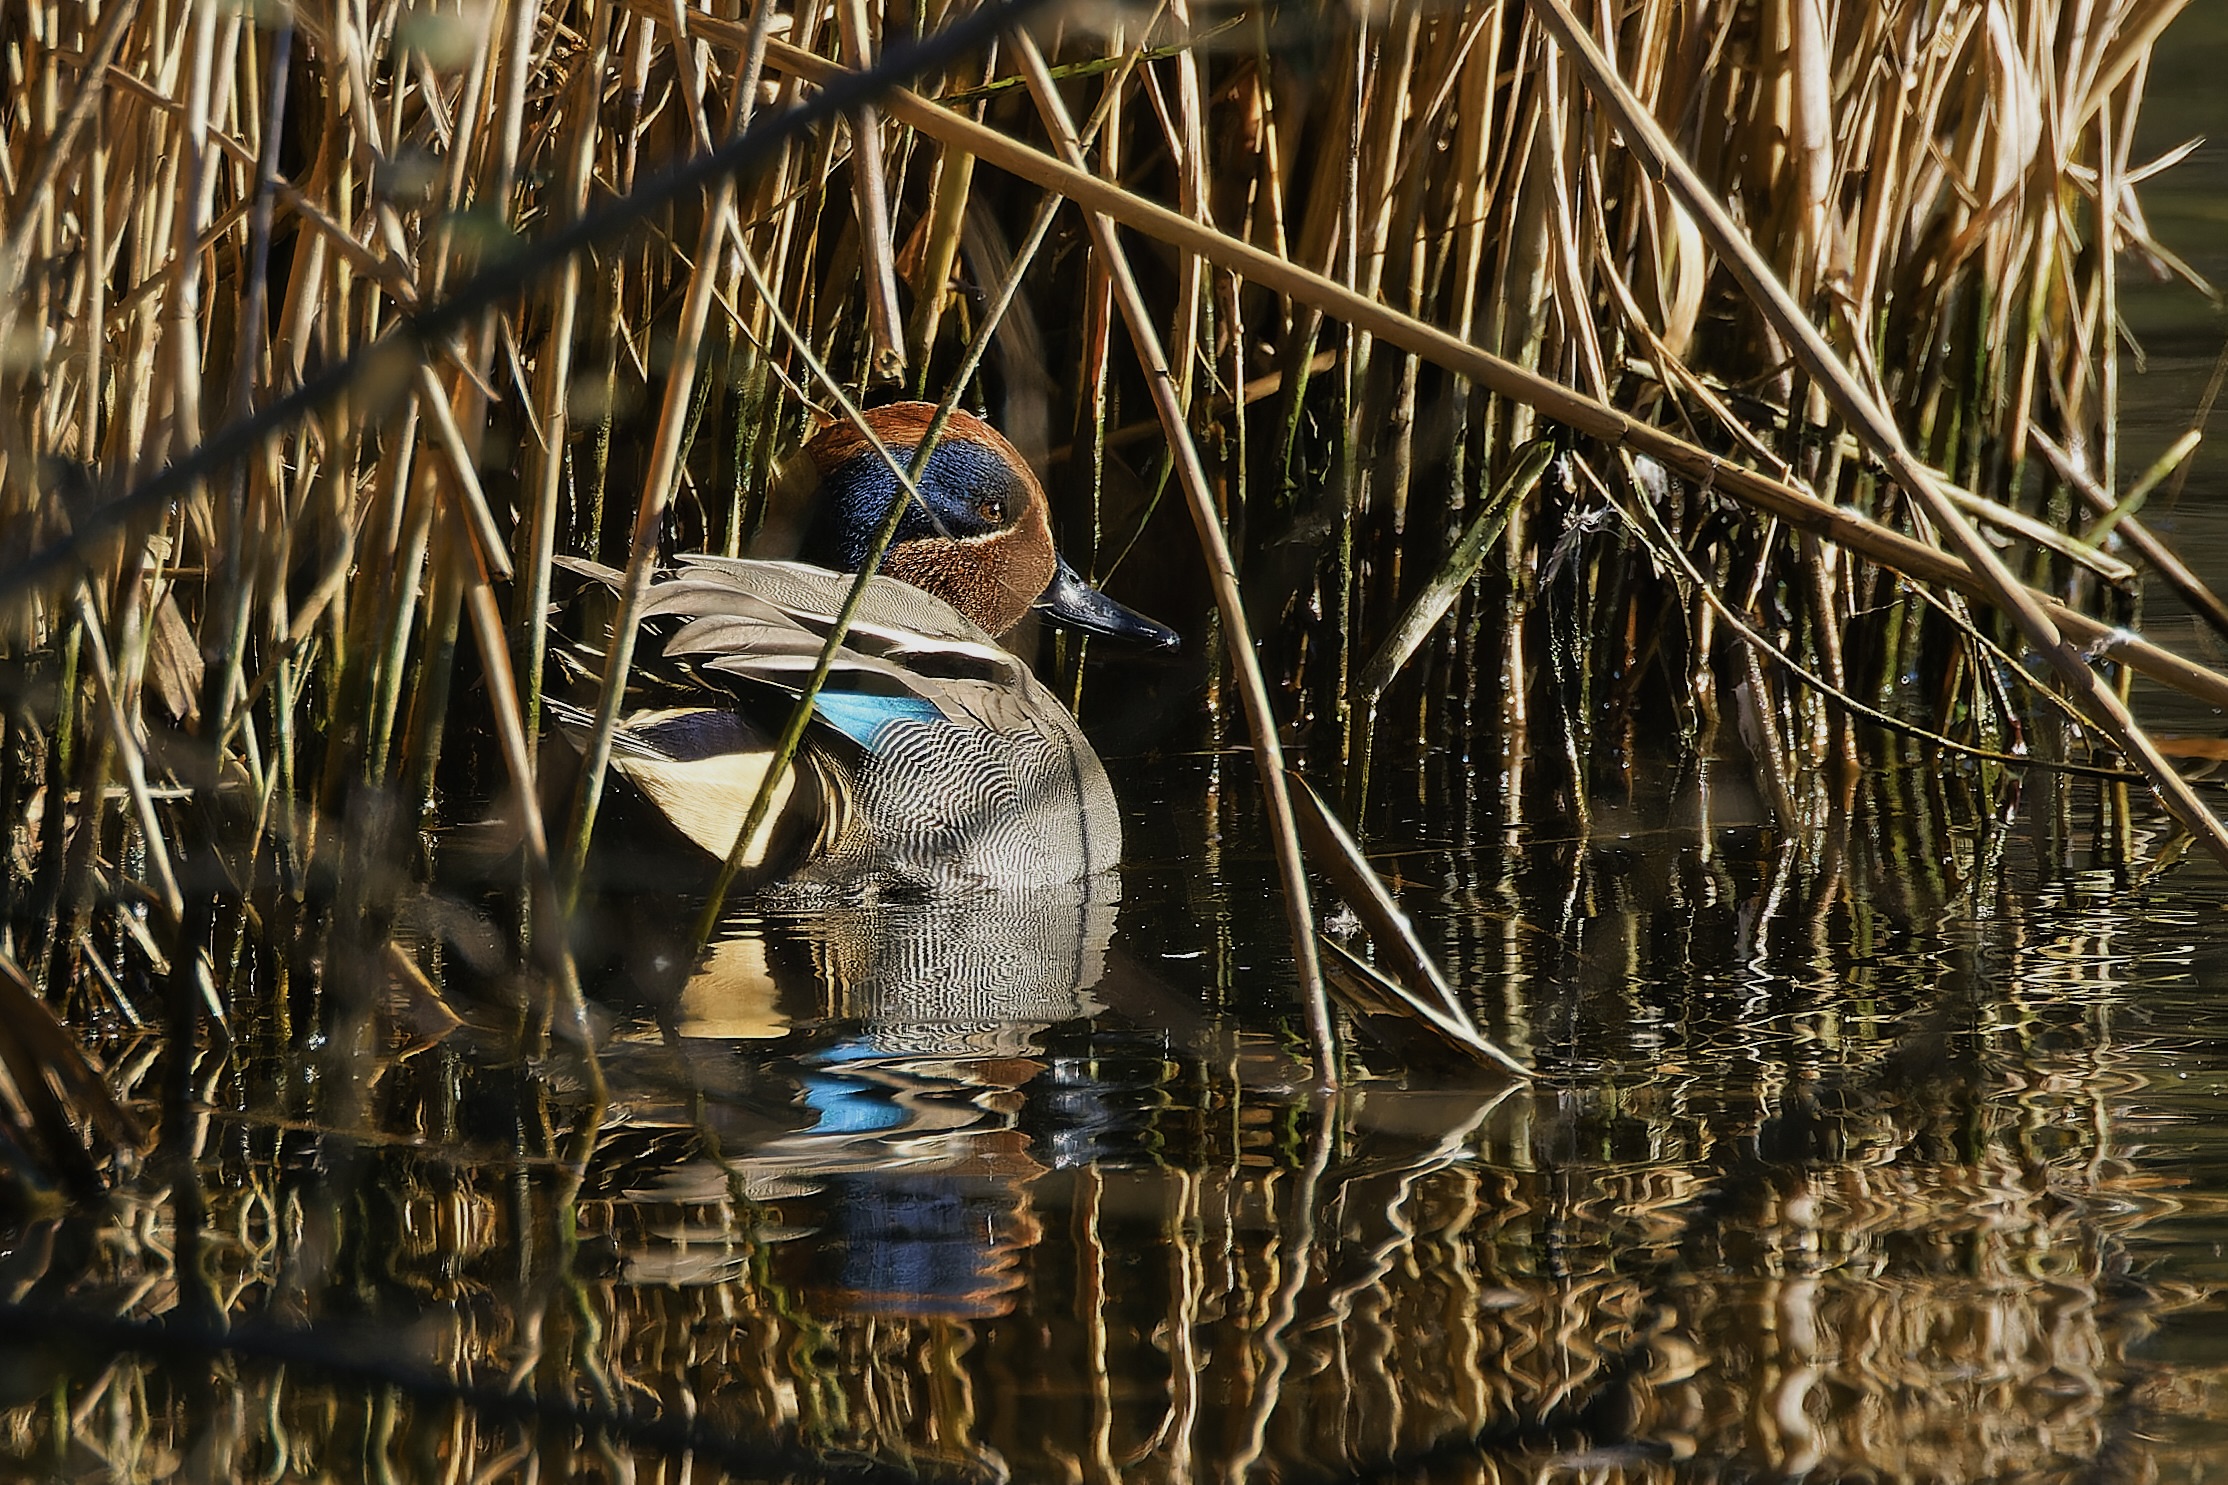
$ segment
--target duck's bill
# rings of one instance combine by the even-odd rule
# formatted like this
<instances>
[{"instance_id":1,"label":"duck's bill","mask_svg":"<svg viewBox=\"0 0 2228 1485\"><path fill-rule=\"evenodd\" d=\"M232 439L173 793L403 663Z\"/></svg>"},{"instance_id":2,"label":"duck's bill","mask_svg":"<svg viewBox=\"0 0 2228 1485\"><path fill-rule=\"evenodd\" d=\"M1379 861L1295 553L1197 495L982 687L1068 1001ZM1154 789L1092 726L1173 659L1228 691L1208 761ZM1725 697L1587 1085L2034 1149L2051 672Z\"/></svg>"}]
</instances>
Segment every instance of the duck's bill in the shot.
<instances>
[{"instance_id":1,"label":"duck's bill","mask_svg":"<svg viewBox=\"0 0 2228 1485\"><path fill-rule=\"evenodd\" d=\"M1059 558L1053 580L1034 606L1051 620L1088 633L1108 636L1166 651L1178 650L1183 642L1177 632L1122 605L1083 581L1064 558Z\"/></svg>"}]
</instances>

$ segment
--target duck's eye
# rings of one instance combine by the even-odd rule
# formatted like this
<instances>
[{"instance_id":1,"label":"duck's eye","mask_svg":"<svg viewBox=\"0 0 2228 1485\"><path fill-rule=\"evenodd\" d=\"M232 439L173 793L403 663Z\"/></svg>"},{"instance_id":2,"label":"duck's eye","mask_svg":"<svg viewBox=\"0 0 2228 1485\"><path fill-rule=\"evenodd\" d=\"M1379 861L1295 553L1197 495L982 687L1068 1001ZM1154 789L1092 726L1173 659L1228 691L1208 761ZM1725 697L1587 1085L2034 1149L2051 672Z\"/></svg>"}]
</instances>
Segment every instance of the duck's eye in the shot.
<instances>
[{"instance_id":1,"label":"duck's eye","mask_svg":"<svg viewBox=\"0 0 2228 1485\"><path fill-rule=\"evenodd\" d=\"M1004 501L997 497L985 497L979 501L976 507L977 514L989 525L1000 526L1004 524L1006 519L1006 506Z\"/></svg>"}]
</instances>

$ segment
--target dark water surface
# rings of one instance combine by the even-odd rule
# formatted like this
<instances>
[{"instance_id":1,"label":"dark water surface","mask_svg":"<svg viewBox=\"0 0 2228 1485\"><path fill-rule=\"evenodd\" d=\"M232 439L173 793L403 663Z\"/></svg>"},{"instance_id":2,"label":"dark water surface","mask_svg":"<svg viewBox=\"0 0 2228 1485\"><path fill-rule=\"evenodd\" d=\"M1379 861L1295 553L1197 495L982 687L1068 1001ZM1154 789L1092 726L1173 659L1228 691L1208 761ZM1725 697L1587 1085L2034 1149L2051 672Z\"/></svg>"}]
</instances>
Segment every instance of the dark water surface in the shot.
<instances>
[{"instance_id":1,"label":"dark water surface","mask_svg":"<svg viewBox=\"0 0 2228 1485\"><path fill-rule=\"evenodd\" d=\"M685 916L637 909L599 973L598 1031L613 1104L593 1130L571 1058L510 1066L499 1012L457 1028L401 992L363 1044L287 1053L299 1029L244 1026L201 1067L200 1222L152 1162L111 1214L0 1231L0 1449L24 1476L78 1479L936 1478L1045 1480L1742 1480L2191 1481L2228 1479L2228 875L2179 851L2145 802L2035 777L2010 796L1939 765L1859 782L1838 805L1845 823L1789 844L1759 826L1737 773L1659 780L1595 803L1592 833L1513 809L1528 791L1500 758L1436 753L1389 789L1370 849L1483 1023L1542 1074L1532 1087L1362 1076L1334 1097L1309 1088L1281 919L1243 762L1119 761L1133 844L1119 891L845 914L745 914L670 1003L634 1004ZM2151 369L2130 381L2130 466L2187 424L2224 329L2194 298L2130 294ZM2228 131L2215 98L2228 14L2198 10L2164 53L2145 137ZM2228 279L2228 150L2217 142L2145 197L2160 231L2204 270ZM2173 507L2146 513L2206 576L2228 579L2228 482L2211 456ZM154 1063L156 1038L111 1026L105 1052L122 1082Z\"/></svg>"},{"instance_id":2,"label":"dark water surface","mask_svg":"<svg viewBox=\"0 0 2228 1485\"><path fill-rule=\"evenodd\" d=\"M210 1081L201 1258L180 1268L176 1214L152 1175L109 1223L27 1227L7 1240L6 1436L23 1467L65 1478L821 1477L818 1453L883 1479L2218 1479L2228 1472L2228 877L2200 860L2158 870L2162 831L2031 785L2002 828L1930 837L1951 774L1855 788L1847 828L1786 849L1750 826L1650 826L1640 806L1591 840L1508 822L1503 778L1438 757L1384 867L1482 1017L1543 1074L1529 1089L1362 1078L1334 1098L1309 1091L1288 1015L1290 973L1243 780L1182 759L1123 769L1135 844L1120 894L842 914L744 915L671 1006L598 1008L613 1101L576 1192L561 1154L582 1101L561 1059L519 1070L470 1026L356 1066L363 1125L311 1130L288 1119L308 1093L244 1043ZM233 1334L202 1346L29 1319L67 1304L84 1314L224 1313ZM638 971L656 957L650 914L625 936Z\"/></svg>"}]
</instances>

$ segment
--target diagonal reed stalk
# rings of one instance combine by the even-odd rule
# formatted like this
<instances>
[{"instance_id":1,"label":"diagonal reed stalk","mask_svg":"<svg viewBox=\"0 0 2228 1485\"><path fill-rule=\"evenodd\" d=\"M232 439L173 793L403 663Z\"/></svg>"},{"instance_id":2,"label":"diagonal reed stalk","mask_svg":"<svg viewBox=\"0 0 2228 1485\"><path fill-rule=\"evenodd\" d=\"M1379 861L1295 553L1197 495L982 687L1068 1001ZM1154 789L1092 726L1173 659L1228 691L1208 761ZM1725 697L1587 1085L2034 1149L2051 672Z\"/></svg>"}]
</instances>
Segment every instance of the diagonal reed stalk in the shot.
<instances>
[{"instance_id":1,"label":"diagonal reed stalk","mask_svg":"<svg viewBox=\"0 0 2228 1485\"><path fill-rule=\"evenodd\" d=\"M450 852L442 825L498 794L521 801L526 863L506 872L507 911L584 1036L542 858L574 884L603 769L564 835L537 845L531 807L551 570L560 551L625 562L636 600L661 550L750 551L770 478L810 414L896 374L1074 451L1049 469L1064 533L1179 617L1215 608L1230 654L1203 682L1213 744L1234 685L1260 775L1301 978L1314 984L1313 928L1280 760L1333 774L1357 828L1400 778L1498 772L1512 828L1549 803L1583 831L1599 790L1637 791L1635 757L1656 737L1683 762L1746 747L1790 830L1846 808L1837 774L1931 738L1998 771L2025 748L2076 771L2049 700L2014 686L2028 650L2216 853L2223 837L2113 693L2113 665L2224 706L2228 679L2140 634L2133 590L2150 570L2224 632L2221 604L2141 523L2145 455L2121 444L2114 247L2151 243L2133 195L2178 155L2136 156L2146 59L2180 0L2014 0L1971 8L1491 1L1202 17L1183 3L992 48L1022 4L915 19L854 1L695 8L681 0L579 0L454 13L385 0L270 19L214 1L37 3L0 15L0 45L21 84L0 106L0 528L7 533L7 781L23 844L4 867L12 944L41 989L156 1021L137 986L170 983L185 1040L257 984L303 1037L381 992L404 908ZM632 630L623 620L595 749L615 722ZM1577 480L1530 479L1544 436L1573 454ZM1327 1073L1332 1024L1311 990L1307 1035ZM1154 736L1196 742L1188 690ZM1079 150L1062 118L1090 91L1093 123ZM1060 678L1088 715L1103 699L1075 667Z\"/></svg>"},{"instance_id":2,"label":"diagonal reed stalk","mask_svg":"<svg viewBox=\"0 0 2228 1485\"><path fill-rule=\"evenodd\" d=\"M1111 274L1117 300L1174 451L1179 478L1203 552L1232 662L1239 679L1277 856L1301 1002L1307 1015L1318 1079L1334 1087L1339 1079L1337 1054L1316 946L1312 906L1277 731L1276 713L1256 657L1232 555L1197 449L1188 435L1183 395L1109 218L1097 213L1088 218L1095 244ZM1033 92L1071 165L1080 168L1082 146L1034 43L1023 34L1015 39Z\"/></svg>"},{"instance_id":3,"label":"diagonal reed stalk","mask_svg":"<svg viewBox=\"0 0 2228 1485\"><path fill-rule=\"evenodd\" d=\"M1223 266L1301 303L1310 304L1604 444L1643 453L1710 490L1750 503L1760 512L1810 530L1906 576L1984 596L1985 580L1962 558L1820 498L1788 481L1729 463L1714 453L1439 330L1362 297L1339 283L1230 237L900 89L886 96L885 109L927 134L1159 240ZM2042 594L2035 594L2043 613L2067 640L2200 699L2228 705L2228 679ZM768 52L776 64L822 80L839 75L830 63L777 43Z\"/></svg>"},{"instance_id":4,"label":"diagonal reed stalk","mask_svg":"<svg viewBox=\"0 0 2228 1485\"><path fill-rule=\"evenodd\" d=\"M1771 324L1790 343L1798 362L1937 529L1949 533L1982 596L2009 617L2075 697L2083 712L2130 757L2180 823L2224 864L2228 866L2228 829L2158 750L2117 693L2091 669L2087 655L2068 641L2043 604L2027 591L1908 447L1894 419L1848 370L1771 268L1601 54L1562 0L1527 0L1576 63L1599 101L1611 111L1650 171L1669 181L1683 204Z\"/></svg>"}]
</instances>

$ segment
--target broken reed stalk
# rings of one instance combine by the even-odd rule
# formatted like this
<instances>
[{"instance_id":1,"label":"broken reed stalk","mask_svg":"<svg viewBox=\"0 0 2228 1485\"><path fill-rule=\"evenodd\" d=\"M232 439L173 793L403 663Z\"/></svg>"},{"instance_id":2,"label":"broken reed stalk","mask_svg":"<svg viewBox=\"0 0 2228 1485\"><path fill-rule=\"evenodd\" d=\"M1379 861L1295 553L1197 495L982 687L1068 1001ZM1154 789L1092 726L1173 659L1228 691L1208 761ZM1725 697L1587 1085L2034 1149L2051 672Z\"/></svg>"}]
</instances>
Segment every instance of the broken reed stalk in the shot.
<instances>
[{"instance_id":1,"label":"broken reed stalk","mask_svg":"<svg viewBox=\"0 0 2228 1485\"><path fill-rule=\"evenodd\" d=\"M2173 589L2178 597L2219 635L2228 639L2228 605L2139 519L2131 515L2119 521L2116 530L2135 553ZM2055 473L2100 517L2117 508L2112 498L2071 455L2040 429L2032 429L2029 438L2050 463Z\"/></svg>"},{"instance_id":2,"label":"broken reed stalk","mask_svg":"<svg viewBox=\"0 0 2228 1485\"><path fill-rule=\"evenodd\" d=\"M1295 771L1287 775L1298 826L1315 848L1315 860L1362 922L1379 951L1402 968L1398 980L1345 952L1335 939L1325 939L1350 970L1369 977L1371 989L1385 997L1385 1004L1371 1008L1421 1023L1464 1055L1519 1078L1530 1079L1533 1071L1481 1033L1414 931L1413 926L1349 832L1306 780Z\"/></svg>"}]
</instances>

